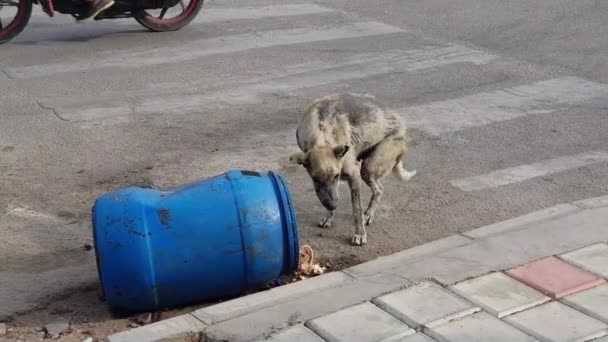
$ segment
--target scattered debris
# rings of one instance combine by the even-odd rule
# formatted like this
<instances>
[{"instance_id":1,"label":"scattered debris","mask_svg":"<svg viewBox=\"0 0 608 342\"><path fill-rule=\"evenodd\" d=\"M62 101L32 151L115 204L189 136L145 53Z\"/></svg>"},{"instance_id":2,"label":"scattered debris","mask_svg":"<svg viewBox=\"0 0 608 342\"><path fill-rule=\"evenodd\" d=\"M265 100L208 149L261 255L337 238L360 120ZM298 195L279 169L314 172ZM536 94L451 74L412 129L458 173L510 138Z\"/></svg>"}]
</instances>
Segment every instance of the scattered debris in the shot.
<instances>
[{"instance_id":1,"label":"scattered debris","mask_svg":"<svg viewBox=\"0 0 608 342\"><path fill-rule=\"evenodd\" d=\"M314 264L314 253L312 249L309 245L305 245L300 248L300 260L298 268L294 281L306 279L310 277L323 274L327 268L320 266L318 263Z\"/></svg>"},{"instance_id":2,"label":"scattered debris","mask_svg":"<svg viewBox=\"0 0 608 342\"><path fill-rule=\"evenodd\" d=\"M64 319L45 325L44 330L45 328L46 334L47 336L53 338L53 339L57 339L63 334L69 331L70 327L70 321L66 319Z\"/></svg>"},{"instance_id":3,"label":"scattered debris","mask_svg":"<svg viewBox=\"0 0 608 342\"><path fill-rule=\"evenodd\" d=\"M162 318L163 312L161 311L157 311L152 313L152 322L157 322L161 320Z\"/></svg>"},{"instance_id":4,"label":"scattered debris","mask_svg":"<svg viewBox=\"0 0 608 342\"><path fill-rule=\"evenodd\" d=\"M134 322L131 322L128 326L131 328L136 328L140 327L140 325Z\"/></svg>"},{"instance_id":5,"label":"scattered debris","mask_svg":"<svg viewBox=\"0 0 608 342\"><path fill-rule=\"evenodd\" d=\"M91 337L89 337L82 342L93 342L93 338Z\"/></svg>"},{"instance_id":6,"label":"scattered debris","mask_svg":"<svg viewBox=\"0 0 608 342\"><path fill-rule=\"evenodd\" d=\"M146 325L151 323L153 319L153 315L151 312L146 314L138 315L139 316L135 317L134 322L140 325Z\"/></svg>"},{"instance_id":7,"label":"scattered debris","mask_svg":"<svg viewBox=\"0 0 608 342\"><path fill-rule=\"evenodd\" d=\"M93 249L93 246L87 243L83 245L82 249L85 251L89 251Z\"/></svg>"},{"instance_id":8,"label":"scattered debris","mask_svg":"<svg viewBox=\"0 0 608 342\"><path fill-rule=\"evenodd\" d=\"M269 285L270 288L278 287L284 285L284 282L280 279L274 279Z\"/></svg>"},{"instance_id":9,"label":"scattered debris","mask_svg":"<svg viewBox=\"0 0 608 342\"><path fill-rule=\"evenodd\" d=\"M0 336L3 336L7 334L7 327L5 323L0 323Z\"/></svg>"}]
</instances>

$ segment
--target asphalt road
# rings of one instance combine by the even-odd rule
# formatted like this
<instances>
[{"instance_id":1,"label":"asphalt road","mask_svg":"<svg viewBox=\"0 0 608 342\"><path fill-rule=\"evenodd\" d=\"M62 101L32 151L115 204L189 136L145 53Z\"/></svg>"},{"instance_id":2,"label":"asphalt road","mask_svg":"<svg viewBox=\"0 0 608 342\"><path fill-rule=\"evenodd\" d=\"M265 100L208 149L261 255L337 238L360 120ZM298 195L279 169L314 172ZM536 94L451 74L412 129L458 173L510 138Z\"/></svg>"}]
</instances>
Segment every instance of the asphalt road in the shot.
<instances>
[{"instance_id":1,"label":"asphalt road","mask_svg":"<svg viewBox=\"0 0 608 342\"><path fill-rule=\"evenodd\" d=\"M97 286L93 252L80 248L91 241L90 211L93 200L104 192L127 185L171 186L212 176L231 169L277 170L287 177L296 203L302 242L312 245L320 259L344 267L473 228L566 202L608 193L608 25L608 2L601 0L389 0L330 0L310 2L248 0L207 2L199 18L183 31L163 34L146 33L135 21L128 20L75 24L70 17L46 18L38 13L20 37L0 51L0 317L32 309L69 293ZM345 186L336 226L328 231L314 227L323 212L303 168L288 165L286 157L296 149L294 132L298 113L307 101L321 95L340 91L367 92L400 111L409 124L412 147L406 158L406 166L419 172L408 184L389 179L379 211L364 248L349 246L352 229L348 192Z\"/></svg>"}]
</instances>

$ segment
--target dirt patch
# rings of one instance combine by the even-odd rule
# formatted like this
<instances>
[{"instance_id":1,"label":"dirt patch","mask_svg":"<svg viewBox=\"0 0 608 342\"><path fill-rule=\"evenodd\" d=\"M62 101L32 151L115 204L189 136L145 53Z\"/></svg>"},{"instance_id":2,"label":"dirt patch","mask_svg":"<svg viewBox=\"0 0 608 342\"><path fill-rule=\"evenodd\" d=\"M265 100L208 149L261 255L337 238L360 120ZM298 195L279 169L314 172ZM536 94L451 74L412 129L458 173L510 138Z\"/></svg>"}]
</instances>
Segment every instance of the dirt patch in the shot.
<instances>
[{"instance_id":1,"label":"dirt patch","mask_svg":"<svg viewBox=\"0 0 608 342\"><path fill-rule=\"evenodd\" d=\"M127 314L112 312L106 304L99 299L99 289L74 294L66 298L54 302L46 307L16 317L11 321L7 323L8 331L5 336L0 336L0 342L9 342L21 341L25 342L36 341L54 341L49 338L45 338L44 326L57 321L66 320L70 321L70 328L55 341L64 342L81 342L90 337L95 341L100 341L107 336L139 326L149 324L159 320L170 318L196 310L216 303L208 303L187 307L163 311L153 314L149 313ZM190 341L186 339L182 341Z\"/></svg>"}]
</instances>

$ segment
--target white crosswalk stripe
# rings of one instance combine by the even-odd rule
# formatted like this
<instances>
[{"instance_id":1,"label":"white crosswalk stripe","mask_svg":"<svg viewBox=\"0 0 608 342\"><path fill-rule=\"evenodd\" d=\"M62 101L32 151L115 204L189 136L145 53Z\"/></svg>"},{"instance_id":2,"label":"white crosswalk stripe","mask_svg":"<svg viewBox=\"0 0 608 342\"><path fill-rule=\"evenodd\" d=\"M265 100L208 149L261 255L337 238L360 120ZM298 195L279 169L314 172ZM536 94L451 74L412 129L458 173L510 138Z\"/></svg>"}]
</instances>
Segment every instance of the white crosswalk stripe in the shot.
<instances>
[{"instance_id":1,"label":"white crosswalk stripe","mask_svg":"<svg viewBox=\"0 0 608 342\"><path fill-rule=\"evenodd\" d=\"M315 4L279 4L279 5L256 7L221 7L209 5L204 5L199 16L194 18L190 25L198 23L214 23L237 20L255 20L278 17L302 16L335 12L332 9ZM63 17L59 16L51 18L39 8L35 6L32 16L32 20L38 21L39 20L53 24L62 25L67 22L74 23L67 16ZM115 23L133 25L139 25L132 19L116 19L111 22Z\"/></svg>"},{"instance_id":2,"label":"white crosswalk stripe","mask_svg":"<svg viewBox=\"0 0 608 342\"><path fill-rule=\"evenodd\" d=\"M408 120L411 126L421 128L434 135L439 135L517 118L537 114L548 114L567 107L584 103L592 99L602 97L608 97L608 85L597 83L574 77L566 77L541 81L526 85L492 91L413 107L405 108L401 111Z\"/></svg>"},{"instance_id":3,"label":"white crosswalk stripe","mask_svg":"<svg viewBox=\"0 0 608 342\"><path fill-rule=\"evenodd\" d=\"M518 166L496 171L483 175L460 179L452 180L451 184L464 191L477 191L517 183L534 178L553 174L595 164L608 162L608 151L597 151L568 156L566 156L525 165Z\"/></svg>"},{"instance_id":4,"label":"white crosswalk stripe","mask_svg":"<svg viewBox=\"0 0 608 342\"><path fill-rule=\"evenodd\" d=\"M303 16L317 14L330 13L334 10L315 4L285 4L283 5L278 5L259 7L250 7L232 8L218 7L204 8L201 15L197 16L191 23L212 23L236 20L255 20L278 17Z\"/></svg>"},{"instance_id":5,"label":"white crosswalk stripe","mask_svg":"<svg viewBox=\"0 0 608 342\"><path fill-rule=\"evenodd\" d=\"M151 114L169 115L196 112L202 109L261 104L271 93L298 95L307 89L351 81L402 74L404 78L422 70L430 74L440 67L454 68L464 63L480 67L502 60L494 54L455 44L443 44L413 43L420 44L387 51L356 51L348 57L331 61L315 59L302 64L283 65L263 75L226 77L215 75L199 82L176 82L160 83L147 88L104 94L100 96L67 98L47 97L39 98L40 105L53 109L57 115L77 126L87 128L128 122L133 118ZM7 65L3 69L15 79L52 78L71 73L110 70L118 68L143 68L183 61L193 61L214 55L243 54L251 50L349 39L382 38L389 35L409 35L406 29L367 19L352 19L351 15L349 20L360 20L352 23L342 23L332 27L281 28L253 33L229 34L210 38L196 39L170 49L154 49L144 46L97 54L94 60L77 59L56 61L34 65ZM558 77L502 88L397 109L411 126L434 136L447 135L475 128L542 114L550 114L599 99L608 98L608 85L574 77ZM608 151L593 151L516 166L479 175L451 180L452 185L465 192L485 190L522 182L539 177L608 161ZM235 7L207 6L191 25L210 25L241 20L267 20L310 15L345 14L316 4L278 4L271 5ZM276 134L287 137L293 135L291 131L277 131ZM131 20L118 20L120 24L135 23Z\"/></svg>"},{"instance_id":6,"label":"white crosswalk stripe","mask_svg":"<svg viewBox=\"0 0 608 342\"><path fill-rule=\"evenodd\" d=\"M101 53L91 60L82 60L7 68L8 73L13 77L22 79L43 77L63 73L96 70L106 68L124 67L135 68L166 63L176 63L213 55L240 52L251 49L256 49L323 41L383 35L404 32L404 30L393 26L377 22L360 22L354 24L328 28L310 29L297 28L299 29L277 30L218 37L207 39L195 40L170 49L152 49L148 48L138 51L114 51L106 53Z\"/></svg>"},{"instance_id":7,"label":"white crosswalk stripe","mask_svg":"<svg viewBox=\"0 0 608 342\"><path fill-rule=\"evenodd\" d=\"M244 82L246 85L213 93L192 94L184 93L183 89L162 89L165 93L162 97L157 90L131 100L121 100L112 104L111 99L114 95L102 100L95 99L91 102L82 104L82 98L75 104L62 104L53 99L40 100L47 107L52 107L65 119L75 121L114 117L136 113L182 113L188 110L196 110L200 108L225 104L253 104L261 102L263 94L273 92L291 92L299 89L324 85L347 80L358 79L395 72L409 72L457 63L485 64L493 60L495 56L457 45L442 47L430 47L423 49L356 55L340 63L315 63L291 69L272 78L261 81Z\"/></svg>"}]
</instances>

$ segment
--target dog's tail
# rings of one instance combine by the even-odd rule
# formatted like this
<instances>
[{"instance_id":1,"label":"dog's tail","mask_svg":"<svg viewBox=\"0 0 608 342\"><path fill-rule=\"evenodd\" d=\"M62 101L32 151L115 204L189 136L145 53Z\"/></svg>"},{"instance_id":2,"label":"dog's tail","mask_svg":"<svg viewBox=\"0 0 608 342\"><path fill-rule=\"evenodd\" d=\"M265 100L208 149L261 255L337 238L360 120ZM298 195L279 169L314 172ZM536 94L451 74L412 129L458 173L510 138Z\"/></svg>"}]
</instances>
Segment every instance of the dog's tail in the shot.
<instances>
[{"instance_id":1,"label":"dog's tail","mask_svg":"<svg viewBox=\"0 0 608 342\"><path fill-rule=\"evenodd\" d=\"M416 170L411 171L407 171L403 166L403 165L402 161L398 161L395 165L392 170L394 175L400 180L403 181L407 181L417 174Z\"/></svg>"}]
</instances>

